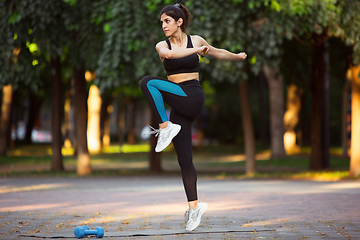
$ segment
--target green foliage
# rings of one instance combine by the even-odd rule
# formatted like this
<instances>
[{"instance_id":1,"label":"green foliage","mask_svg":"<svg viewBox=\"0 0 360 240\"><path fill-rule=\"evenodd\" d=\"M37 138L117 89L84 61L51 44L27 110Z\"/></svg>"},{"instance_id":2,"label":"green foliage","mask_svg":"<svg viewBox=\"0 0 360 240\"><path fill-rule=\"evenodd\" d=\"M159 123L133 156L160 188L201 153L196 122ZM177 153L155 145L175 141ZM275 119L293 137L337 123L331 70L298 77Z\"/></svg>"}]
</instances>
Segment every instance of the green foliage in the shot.
<instances>
[{"instance_id":1,"label":"green foliage","mask_svg":"<svg viewBox=\"0 0 360 240\"><path fill-rule=\"evenodd\" d=\"M211 106L207 106L207 109L211 114L203 116L207 126L205 130L205 134L208 138L212 139L216 139L223 143L229 144L234 142L241 145L243 142L242 138L241 125L239 124L239 120L241 116L238 93L237 83L223 82L216 82L212 84L216 92L212 94L213 101ZM209 113L206 110L205 113Z\"/></svg>"},{"instance_id":2,"label":"green foliage","mask_svg":"<svg viewBox=\"0 0 360 240\"><path fill-rule=\"evenodd\" d=\"M137 85L142 76L149 74L164 76L164 72L154 47L157 42L165 38L158 23L159 12L166 5L175 3L171 0L126 1L102 0L91 1L81 0L47 1L42 0L24 1L16 0L13 5L6 1L1 1L1 47L2 60L1 82L29 82L18 74L21 70L23 75L36 77L48 63L51 56L61 56L62 62L74 67L84 64L87 69L96 69L98 78L94 82L103 89L111 89L126 84ZM352 0L341 1L329 0L250 0L216 1L199 0L184 2L194 17L189 28L191 34L201 35L212 45L235 52L246 51L249 57L247 62L224 62L209 58L201 63L201 70L209 72L216 81L235 81L248 79L247 65L255 75L260 71L264 63L274 66L278 65L283 53L282 42L309 33L319 34L326 30L329 36L339 37L354 49L354 63L359 60L359 2ZM22 48L18 61L14 65L12 50L27 45L28 51ZM31 85L37 81L31 79Z\"/></svg>"},{"instance_id":3,"label":"green foliage","mask_svg":"<svg viewBox=\"0 0 360 240\"><path fill-rule=\"evenodd\" d=\"M64 9L61 2L53 2L38 0L29 2L27 1L8 1L1 3L1 30L8 39L1 38L0 47L0 52L2 56L1 63L0 84L13 84L15 88L21 85L29 86L35 93L40 88L44 86L44 77L49 74L44 73L49 70L49 58L58 53L66 42L64 36L66 36L61 25L56 18L61 14Z\"/></svg>"},{"instance_id":4,"label":"green foliage","mask_svg":"<svg viewBox=\"0 0 360 240\"><path fill-rule=\"evenodd\" d=\"M353 50L353 64L360 64L360 6L360 2L356 0L348 0L339 2L339 9L338 14L341 16L339 26L339 30L335 30L337 36L338 36L344 41L347 46L352 46Z\"/></svg>"},{"instance_id":5,"label":"green foliage","mask_svg":"<svg viewBox=\"0 0 360 240\"><path fill-rule=\"evenodd\" d=\"M156 43L164 39L159 22L159 12L164 5L164 1L146 1L138 0L130 2L125 0L119 1L108 1L108 9L102 13L108 15L104 37L103 50L98 60L97 77L95 84L99 86L101 90L114 88L130 84L136 87L143 76L150 74L164 76L164 71L161 62L155 50Z\"/></svg>"},{"instance_id":6,"label":"green foliage","mask_svg":"<svg viewBox=\"0 0 360 240\"><path fill-rule=\"evenodd\" d=\"M248 13L246 3L239 1L213 1L200 0L196 1L189 1L187 6L193 16L192 22L190 24L188 33L202 36L207 42L217 48L227 49L233 52L240 52L245 50L247 36L245 19ZM246 79L247 75L245 71L241 71L245 65L244 61L237 62L221 61L212 58L208 58L209 62L202 62L200 66L203 71L209 72L213 81L222 81L227 80L233 82Z\"/></svg>"},{"instance_id":7,"label":"green foliage","mask_svg":"<svg viewBox=\"0 0 360 240\"><path fill-rule=\"evenodd\" d=\"M48 93L46 86L51 82L52 72L50 62L52 58L60 57L64 79L72 79L74 69L83 66L88 70L96 70L97 76L94 82L104 92L114 92L130 97L138 98L142 96L139 86L140 79L146 75L165 77L165 73L155 49L156 43L165 39L159 23L159 13L164 6L178 2L174 0L92 0L62 0L58 1L40 0L13 0L0 2L0 85L12 83L16 88ZM329 51L335 64L331 65L331 106L338 106L342 81L335 81L341 79L348 64L347 56L352 48L353 64L358 64L360 60L360 4L358 0L229 0L219 1L197 0L181 1L185 3L193 17L188 30L189 34L202 36L213 46L236 52L245 51L248 55L247 61L234 62L217 60L210 57L201 58L200 64L203 87L206 94L206 107L211 108L214 114L209 120L209 125L215 126L230 119L231 126L236 126L231 133L226 126L211 128L221 132L221 136L216 132L208 132L209 136L215 136L226 142L241 142L240 137L238 95L236 82L251 79L260 72L265 63L275 68L279 68L287 81L294 81L306 91L311 72L312 50L312 38L314 34L326 33L329 43ZM332 140L338 135L337 118L338 112L330 112ZM350 48L340 52L332 47L343 49L343 42ZM252 106L253 115L257 117L259 111ZM339 39L337 43L333 45L333 38ZM256 93L249 96L255 101Z\"/></svg>"},{"instance_id":8,"label":"green foliage","mask_svg":"<svg viewBox=\"0 0 360 240\"><path fill-rule=\"evenodd\" d=\"M275 11L280 12L281 10L281 6L276 0L272 0L272 1L265 2L265 6L268 6L270 2L270 5L272 10L277 10Z\"/></svg>"},{"instance_id":9,"label":"green foliage","mask_svg":"<svg viewBox=\"0 0 360 240\"><path fill-rule=\"evenodd\" d=\"M19 13L15 12L14 12L12 16L9 18L8 22L9 24L13 24L19 22L21 19L21 17Z\"/></svg>"},{"instance_id":10,"label":"green foliage","mask_svg":"<svg viewBox=\"0 0 360 240\"><path fill-rule=\"evenodd\" d=\"M160 10L166 5L176 3L172 0L136 0L132 1L122 0L97 0L93 1L79 0L48 1L43 0L0 1L0 66L0 84L24 84L36 89L42 86L42 76L49 76L45 72L50 70L49 62L52 57L60 56L63 66L70 68L83 66L87 69L96 70L97 77L94 81L102 90L120 88L124 85L130 85L134 88L138 88L138 83L143 76L150 75L165 76L163 68L154 47L157 42L165 39L158 20ZM337 1L331 0L230 0L223 1L190 0L184 1L193 16L188 33L202 36L213 46L236 52L247 51L248 61L230 62L207 58L200 62L202 73L210 76L213 81L226 81L234 82L248 79L251 74L258 74L264 63L277 68L283 56L284 42L294 38L303 39L312 34L319 34L325 31L329 37L337 37L353 48L353 63L359 62L360 43L359 39L360 19L360 5L358 1L352 0ZM14 56L14 49L20 49L19 55Z\"/></svg>"},{"instance_id":11,"label":"green foliage","mask_svg":"<svg viewBox=\"0 0 360 240\"><path fill-rule=\"evenodd\" d=\"M63 0L63 1L71 6L74 6L75 5L77 1L75 0Z\"/></svg>"},{"instance_id":12,"label":"green foliage","mask_svg":"<svg viewBox=\"0 0 360 240\"><path fill-rule=\"evenodd\" d=\"M360 27L360 2L356 0L345 0L341 1L333 0L282 0L281 3L284 15L287 17L288 21L295 24L291 31L293 35L299 35L301 36L309 33L320 34L325 32L328 37L340 37L348 46L352 46L354 50L353 57L354 64L359 63L360 49L360 35L359 31Z\"/></svg>"},{"instance_id":13,"label":"green foliage","mask_svg":"<svg viewBox=\"0 0 360 240\"><path fill-rule=\"evenodd\" d=\"M0 30L3 34L1 35L0 50L1 58L0 84L6 84L10 83L17 87L21 85L29 86L35 92L45 86L45 81L50 81L54 72L51 68L51 59L60 57L63 67L74 68L83 66L87 69L95 69L99 55L102 50L103 32L104 27L101 19L93 19L93 12L100 9L97 6L98 1L76 0L53 1L39 0L25 1L17 0L12 2L8 1L1 3L1 23Z\"/></svg>"}]
</instances>

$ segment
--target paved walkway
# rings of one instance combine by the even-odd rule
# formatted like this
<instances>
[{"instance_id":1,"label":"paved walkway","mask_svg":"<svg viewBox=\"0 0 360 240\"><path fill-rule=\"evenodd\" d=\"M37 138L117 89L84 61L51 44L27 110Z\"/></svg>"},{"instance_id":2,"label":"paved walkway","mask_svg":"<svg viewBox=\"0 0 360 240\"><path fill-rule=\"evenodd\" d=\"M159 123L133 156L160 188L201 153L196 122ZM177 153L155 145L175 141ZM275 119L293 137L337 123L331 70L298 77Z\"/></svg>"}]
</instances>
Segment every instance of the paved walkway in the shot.
<instances>
[{"instance_id":1,"label":"paved walkway","mask_svg":"<svg viewBox=\"0 0 360 240\"><path fill-rule=\"evenodd\" d=\"M74 238L73 231L76 226L87 224L91 229L101 225L105 231L105 239L136 239L360 239L360 181L319 182L311 181L265 180L219 180L202 178L198 178L199 198L210 205L201 225L193 232L187 234L184 230L183 214L187 207L186 201L180 176L161 176L157 177L143 176L144 177L89 178L0 178L0 239L41 239L41 237L53 237Z\"/></svg>"}]
</instances>

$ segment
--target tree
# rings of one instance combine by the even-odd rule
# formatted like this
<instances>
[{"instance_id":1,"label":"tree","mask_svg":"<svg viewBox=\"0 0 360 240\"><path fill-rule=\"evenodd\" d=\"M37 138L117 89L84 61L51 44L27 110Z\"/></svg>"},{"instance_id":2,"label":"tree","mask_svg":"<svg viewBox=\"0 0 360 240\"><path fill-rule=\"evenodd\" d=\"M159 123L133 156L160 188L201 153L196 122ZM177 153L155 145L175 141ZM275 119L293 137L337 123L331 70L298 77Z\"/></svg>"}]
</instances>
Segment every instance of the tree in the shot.
<instances>
[{"instance_id":1,"label":"tree","mask_svg":"<svg viewBox=\"0 0 360 240\"><path fill-rule=\"evenodd\" d=\"M285 157L284 138L284 124L283 122L284 112L283 81L284 83L283 76L278 73L274 68L270 68L266 63L263 67L263 71L267 79L269 88L270 108L270 116L271 150L271 157L274 158Z\"/></svg>"},{"instance_id":2,"label":"tree","mask_svg":"<svg viewBox=\"0 0 360 240\"><path fill-rule=\"evenodd\" d=\"M11 121L10 122L12 100L13 90L13 86L11 85L7 85L2 87L2 97L3 95L1 107L0 132L0 155L6 155L6 151L9 143L8 141L9 137L8 130L10 129L10 125Z\"/></svg>"},{"instance_id":3,"label":"tree","mask_svg":"<svg viewBox=\"0 0 360 240\"><path fill-rule=\"evenodd\" d=\"M102 94L102 99L100 121L100 138L102 147L108 147L110 144L110 115L113 111L113 107L112 104L114 100L114 97L112 92L110 92L106 94Z\"/></svg>"},{"instance_id":4,"label":"tree","mask_svg":"<svg viewBox=\"0 0 360 240\"><path fill-rule=\"evenodd\" d=\"M155 152L155 148L157 143L157 140L154 135L151 135L150 138L150 145L151 147L149 155L150 160L149 169L152 172L160 172L162 171L161 158L161 152ZM151 125L153 126L157 124L157 120L155 114L151 114Z\"/></svg>"},{"instance_id":5,"label":"tree","mask_svg":"<svg viewBox=\"0 0 360 240\"><path fill-rule=\"evenodd\" d=\"M51 171L63 171L64 167L62 159L62 151L61 153L62 145L61 122L63 116L62 111L63 108L55 107L56 106L62 106L62 95L61 88L62 90L61 68L60 57L51 60L51 65L56 71L54 79L53 77L52 92L52 119L51 123L52 131L52 148L53 152L52 154Z\"/></svg>"},{"instance_id":6,"label":"tree","mask_svg":"<svg viewBox=\"0 0 360 240\"><path fill-rule=\"evenodd\" d=\"M53 135L55 138L53 142L53 162L52 166L62 166L58 162L62 162L61 153L62 140L60 132L61 124L61 112L56 112L62 109L62 93L59 82L62 78L61 73L62 63L67 65L67 67L75 69L74 73L78 77L77 82L84 80L85 68L90 69L94 69L97 63L98 55L102 48L101 44L97 44L101 41L103 27L100 23L95 21L92 14L98 2L91 2L78 0L50 1L37 0L35 1L17 1L0 3L5 7L1 9L2 19L2 34L1 54L7 62L1 66L4 70L8 67L7 71L3 71L0 79L2 84L10 81L16 84L20 83L25 85L27 84L36 90L39 85L43 84L44 80L48 81L53 78L57 84L53 91L59 91L58 94L52 94L54 104L61 104L52 107L55 120L53 127ZM77 88L84 93L75 95L85 97L86 88L84 83L79 83L85 89ZM79 104L83 109L78 110L81 112L86 112L86 105ZM12 53L14 49L18 49L15 61ZM84 126L83 122L86 122L86 116L82 120L81 126ZM86 137L81 139L86 142Z\"/></svg>"},{"instance_id":7,"label":"tree","mask_svg":"<svg viewBox=\"0 0 360 240\"><path fill-rule=\"evenodd\" d=\"M244 136L245 141L244 146L245 144L246 164L246 174L247 176L251 176L257 172L256 162L255 155L255 139L253 127L251 114L250 111L250 106L247 88L247 83L248 82L245 81L238 83L239 90L240 102L242 113L242 117Z\"/></svg>"},{"instance_id":8,"label":"tree","mask_svg":"<svg viewBox=\"0 0 360 240\"><path fill-rule=\"evenodd\" d=\"M277 1L247 1L248 15L246 19L249 23L246 30L248 33L246 46L249 54L249 58L250 68L253 74L258 75L261 70L266 77L268 83L269 89L270 121L271 157L281 157L285 156L284 143L283 134L284 136L284 127L283 123L284 109L283 84L283 76L281 76L279 64L283 53L282 48L282 44L285 38L292 38L286 33L292 26L292 22L285 21L285 17L278 13L281 11L281 7Z\"/></svg>"},{"instance_id":9,"label":"tree","mask_svg":"<svg viewBox=\"0 0 360 240\"><path fill-rule=\"evenodd\" d=\"M325 75L325 65L326 65L324 57L326 53L325 42L326 36L324 33L319 35L314 33L313 56L311 84L312 100L311 125L311 146L310 169L315 170L320 170L329 167L329 148L326 137L323 137L325 133L322 126L328 121L328 115L324 116L322 113L324 110L324 103L325 91L324 87Z\"/></svg>"},{"instance_id":10,"label":"tree","mask_svg":"<svg viewBox=\"0 0 360 240\"><path fill-rule=\"evenodd\" d=\"M49 16L54 8L60 12L59 6L41 1L35 1L31 3L31 8L28 1L1 1L1 30L2 34L1 43L1 70L0 83L4 84L11 83L16 90L21 86L29 87L31 95L35 97L40 87L44 86L44 76L48 75L50 68L45 64L49 62L47 59L56 48L57 44L44 44L41 50L38 46L39 43L49 41L47 37L44 39L46 28L59 30L59 26L51 28L48 26L54 23L54 19ZM55 43L62 43L61 38L57 38ZM30 127L32 127L31 120L34 118L30 118ZM28 139L31 135L28 132ZM60 129L60 125L57 127Z\"/></svg>"},{"instance_id":11,"label":"tree","mask_svg":"<svg viewBox=\"0 0 360 240\"><path fill-rule=\"evenodd\" d=\"M77 174L81 176L88 175L92 173L90 158L87 141L87 123L86 100L86 87L85 72L84 68L79 68L81 69L76 69L75 74L75 91L77 95L75 111L77 112L76 122L77 128L77 147L78 145L77 152Z\"/></svg>"},{"instance_id":12,"label":"tree","mask_svg":"<svg viewBox=\"0 0 360 240\"><path fill-rule=\"evenodd\" d=\"M309 36L312 36L313 45L312 72L311 78L312 104L311 124L312 130L311 144L312 148L310 164L310 169L320 169L328 167L329 163L329 139L327 123L329 118L327 110L327 94L323 94L327 87L327 64L326 57L327 55L325 46L327 39L334 35L338 34L340 15L338 14L339 8L334 0L318 1L300 1L296 0L292 1L284 0L282 1L267 1L266 5L270 3L280 12L276 16L268 14L271 21L275 23L277 33L282 33L289 40L294 37L299 40L302 38L309 39ZM280 18L284 21L281 24Z\"/></svg>"},{"instance_id":13,"label":"tree","mask_svg":"<svg viewBox=\"0 0 360 240\"><path fill-rule=\"evenodd\" d=\"M24 140L24 143L29 144L33 143L32 142L32 139L31 139L34 126L36 120L39 114L41 106L42 106L43 98L44 97L40 97L38 93L34 93L30 90L28 96L29 94L29 104L28 119L26 125Z\"/></svg>"},{"instance_id":14,"label":"tree","mask_svg":"<svg viewBox=\"0 0 360 240\"><path fill-rule=\"evenodd\" d=\"M351 74L350 68L347 72L344 85L343 88L342 106L341 121L342 119L341 126L341 139L342 157L346 159L347 158L349 157L348 151L349 147L348 140L348 133L347 124L348 114L348 110L350 91L352 72Z\"/></svg>"},{"instance_id":15,"label":"tree","mask_svg":"<svg viewBox=\"0 0 360 240\"><path fill-rule=\"evenodd\" d=\"M85 0L66 0L69 10L63 14L66 21L66 29L70 32L69 34L72 38L72 40L68 46L67 61L68 59L67 65L73 69L75 85L76 120L77 130L76 136L77 138L77 175L87 175L92 173L87 138L87 127L88 119L86 102L88 89L85 77L86 70L92 70L96 68L98 59L102 48L103 34L103 23L97 20L98 15L96 13L99 7L98 4L102 1L94 1L90 3ZM97 127L99 130L100 126Z\"/></svg>"},{"instance_id":16,"label":"tree","mask_svg":"<svg viewBox=\"0 0 360 240\"><path fill-rule=\"evenodd\" d=\"M38 72L34 71L34 67L26 65L30 72L38 73L32 78L37 80L39 85L44 85L45 81L52 82L52 125L52 134L53 138L52 145L53 154L52 157L51 170L56 171L60 171L64 170L61 151L62 145L61 125L62 119L62 70L61 58L66 60L67 50L73 41L71 26L65 25L78 15L65 15L72 10L66 2L62 1L51 2L40 0L32 2L26 1L18 1L11 5L14 11L10 19L15 19L12 28L13 34L17 35L17 42L21 45L28 45L29 52L32 52L32 65L36 66L40 66ZM32 82L31 86L37 87Z\"/></svg>"},{"instance_id":17,"label":"tree","mask_svg":"<svg viewBox=\"0 0 360 240\"><path fill-rule=\"evenodd\" d=\"M139 0L131 1L121 0L116 2L103 0L101 6L107 6L98 9L97 13L99 21L104 21L104 27L105 37L102 54L100 55L96 72L97 78L94 80L94 84L98 85L102 94L110 89L117 89L116 92L138 99L144 96L139 87L139 82L145 75L153 75L165 77L163 68L154 47L157 42L164 37L158 24L158 14L163 6L163 2L153 1L143 1ZM161 171L160 156L157 152L150 151L150 171ZM143 27L146 22L146 28ZM122 121L119 121L120 126Z\"/></svg>"},{"instance_id":18,"label":"tree","mask_svg":"<svg viewBox=\"0 0 360 240\"><path fill-rule=\"evenodd\" d=\"M352 84L352 90L351 95L352 93L351 120L351 152L350 156L351 156L349 175L352 176L356 176L360 175L360 151L358 146L360 141L360 124L356 121L360 121L360 76L359 78L360 72L360 65L356 66L351 66L352 78L351 80Z\"/></svg>"},{"instance_id":19,"label":"tree","mask_svg":"<svg viewBox=\"0 0 360 240\"><path fill-rule=\"evenodd\" d=\"M89 147L89 151L93 153L97 153L100 152L101 148L100 127L100 120L101 106L102 102L99 90L95 85L91 85L88 96L87 107L88 105L88 119L87 136L87 140Z\"/></svg>"},{"instance_id":20,"label":"tree","mask_svg":"<svg viewBox=\"0 0 360 240\"><path fill-rule=\"evenodd\" d=\"M249 9L244 1L222 2L196 1L190 3L188 7L194 15L193 22L190 27L190 31L200 35L212 45L219 48L228 49L233 52L246 51L250 57L247 47L248 42L245 40L249 37L247 34L249 27L246 23L253 10ZM207 73L203 74L210 76L213 83L219 83L223 81L227 81L238 84L239 97L241 108L246 157L246 173L250 175L256 172L255 145L254 133L247 91L247 85L245 82L249 77L248 71L248 66L245 61L238 62L220 61L209 58L200 64L201 70ZM227 21L223 21L224 16L226 16Z\"/></svg>"},{"instance_id":21,"label":"tree","mask_svg":"<svg viewBox=\"0 0 360 240\"><path fill-rule=\"evenodd\" d=\"M325 47L325 41L332 37L338 37L343 40L345 44L353 47L352 61L350 63L350 68L359 63L359 52L360 46L359 41L360 17L358 13L360 8L358 1L348 0L339 2L331 0L325 1L314 1L310 2L296 1L289 1L286 5L286 9L289 16L295 17L302 25L293 33L301 35L312 34L314 39L312 80L313 92L312 130L312 150L310 167L313 169L321 169L328 166L328 157L323 153L328 154L328 149L321 150L326 144L326 137L320 139L324 132L320 130L323 117L321 117L322 109L324 109L322 94L324 86L324 79L326 62L324 61ZM356 169L360 169L359 159L360 154L355 153L351 159L350 175L354 175L359 174L360 170L358 172L353 170L352 166L357 166ZM357 138L359 134L356 129L360 123L357 114L352 114L352 127L352 140ZM352 98L355 96L355 105L353 104L352 109L358 110L356 103L357 89L356 81L353 81L352 88L353 89Z\"/></svg>"},{"instance_id":22,"label":"tree","mask_svg":"<svg viewBox=\"0 0 360 240\"><path fill-rule=\"evenodd\" d=\"M351 144L350 163L349 176L356 176L360 175L360 151L358 147L360 139L360 78L359 74L360 64L360 39L359 35L360 23L360 17L359 13L360 9L360 5L358 1L352 0L347 0L340 3L341 11L341 20L339 25L343 31L341 32L340 37L344 40L345 44L352 47L352 55L350 59L349 67L351 79Z\"/></svg>"}]
</instances>

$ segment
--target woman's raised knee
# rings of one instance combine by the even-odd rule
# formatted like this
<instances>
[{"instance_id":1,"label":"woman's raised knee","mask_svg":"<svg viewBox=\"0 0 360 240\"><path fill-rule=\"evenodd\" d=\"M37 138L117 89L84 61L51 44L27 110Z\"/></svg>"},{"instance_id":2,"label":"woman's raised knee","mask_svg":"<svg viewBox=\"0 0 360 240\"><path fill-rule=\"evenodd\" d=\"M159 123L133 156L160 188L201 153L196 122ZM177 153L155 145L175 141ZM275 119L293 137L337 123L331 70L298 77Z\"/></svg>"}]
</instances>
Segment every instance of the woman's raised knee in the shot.
<instances>
[{"instance_id":1,"label":"woman's raised knee","mask_svg":"<svg viewBox=\"0 0 360 240\"><path fill-rule=\"evenodd\" d=\"M150 76L146 76L144 77L143 77L140 84L141 88L142 88L146 87L147 83L152 79L154 78Z\"/></svg>"}]
</instances>

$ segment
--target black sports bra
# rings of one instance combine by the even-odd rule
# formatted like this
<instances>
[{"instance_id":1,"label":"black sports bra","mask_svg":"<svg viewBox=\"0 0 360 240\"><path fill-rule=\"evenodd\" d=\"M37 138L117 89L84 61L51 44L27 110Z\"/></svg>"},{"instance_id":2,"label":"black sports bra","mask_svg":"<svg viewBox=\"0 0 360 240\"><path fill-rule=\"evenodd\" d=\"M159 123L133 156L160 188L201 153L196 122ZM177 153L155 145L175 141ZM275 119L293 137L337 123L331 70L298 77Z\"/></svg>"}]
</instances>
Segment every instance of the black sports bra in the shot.
<instances>
[{"instance_id":1,"label":"black sports bra","mask_svg":"<svg viewBox=\"0 0 360 240\"><path fill-rule=\"evenodd\" d=\"M199 72L199 58L197 54L193 54L183 58L173 59L164 59L163 64L166 72L168 76L170 75L182 73L188 73ZM193 48L193 47L190 35L188 35L188 39L187 48ZM169 40L167 39L166 41L170 50L171 50L171 45Z\"/></svg>"}]
</instances>

